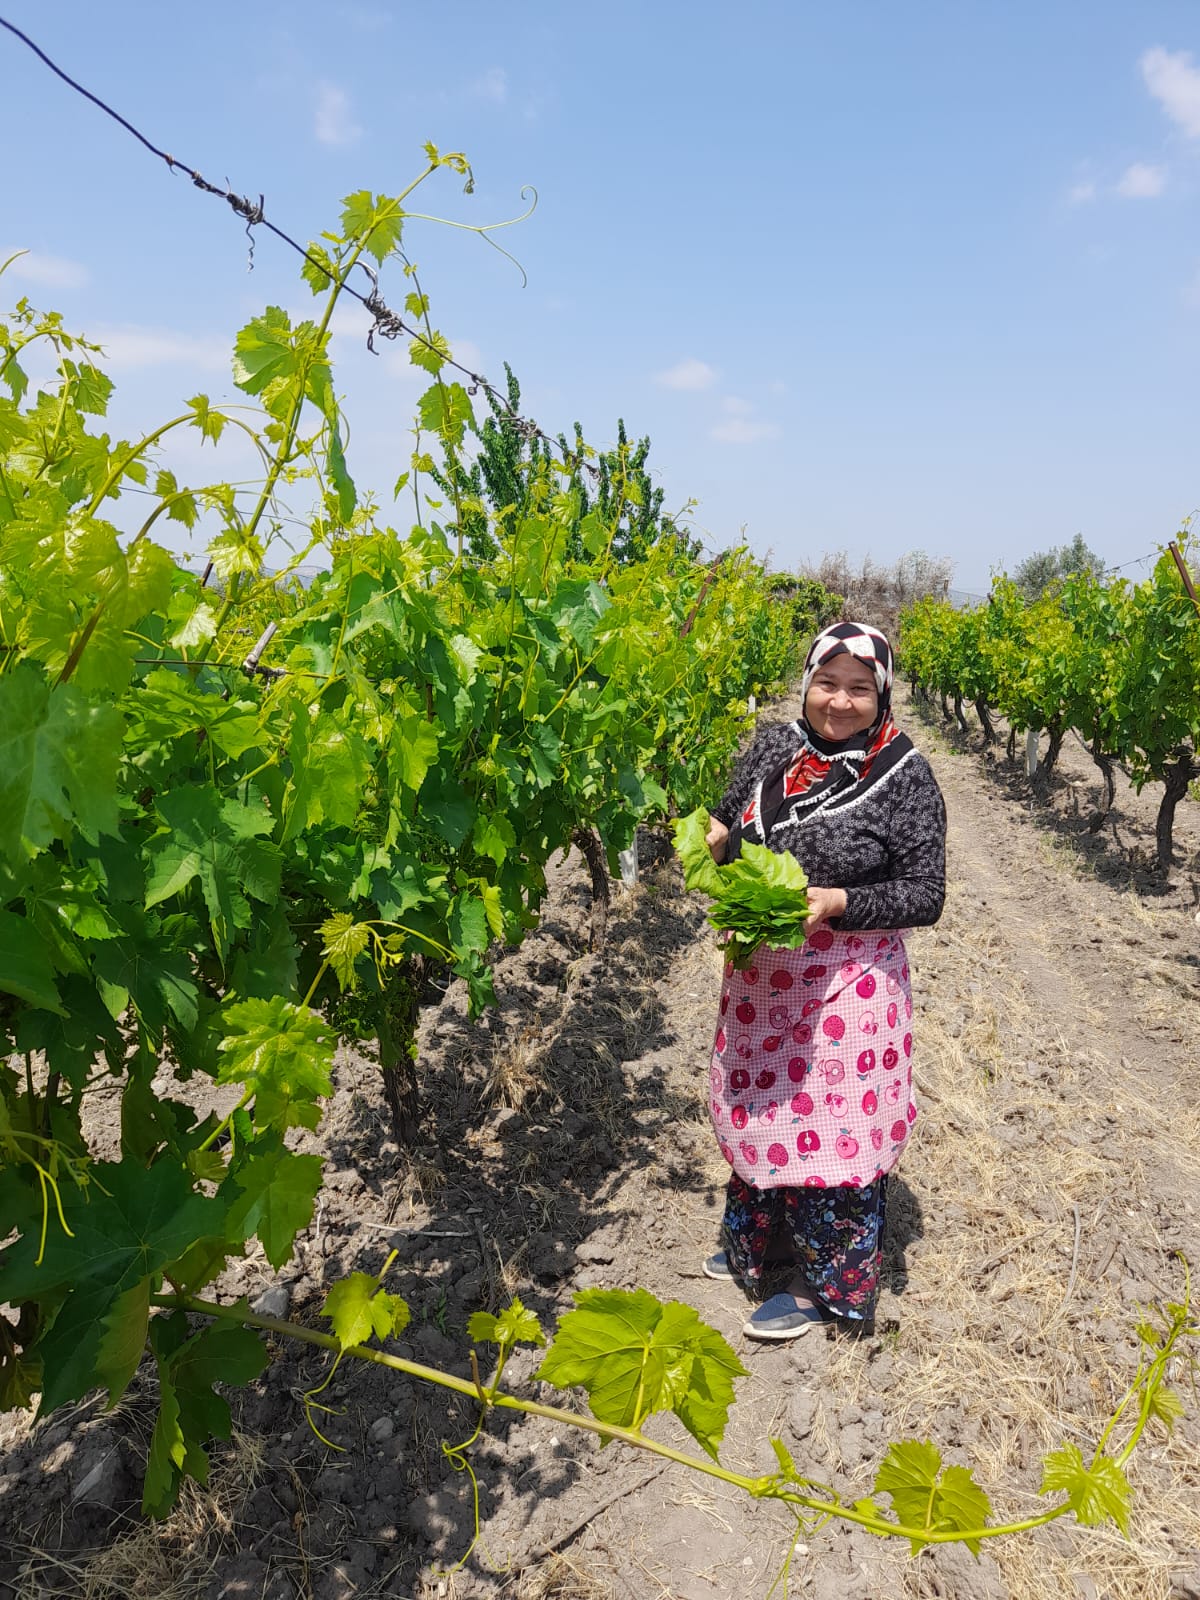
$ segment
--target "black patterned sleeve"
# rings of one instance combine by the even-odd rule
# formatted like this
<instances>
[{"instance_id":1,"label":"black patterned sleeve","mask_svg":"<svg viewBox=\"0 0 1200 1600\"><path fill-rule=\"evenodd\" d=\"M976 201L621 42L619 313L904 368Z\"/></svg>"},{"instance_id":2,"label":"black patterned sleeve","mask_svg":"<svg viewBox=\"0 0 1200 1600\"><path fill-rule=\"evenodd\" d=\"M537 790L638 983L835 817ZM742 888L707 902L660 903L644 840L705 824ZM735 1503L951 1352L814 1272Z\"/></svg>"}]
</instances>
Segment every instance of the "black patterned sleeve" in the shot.
<instances>
[{"instance_id":1,"label":"black patterned sleeve","mask_svg":"<svg viewBox=\"0 0 1200 1600\"><path fill-rule=\"evenodd\" d=\"M759 730L748 749L735 766L729 785L718 804L711 811L711 816L728 827L741 815L761 778L782 764L798 747L797 737L792 724L777 724Z\"/></svg>"},{"instance_id":2,"label":"black patterned sleeve","mask_svg":"<svg viewBox=\"0 0 1200 1600\"><path fill-rule=\"evenodd\" d=\"M847 908L837 925L850 930L888 929L931 925L940 918L945 896L945 859L946 813L943 797L926 759L914 754L889 782L888 873L886 880L847 888Z\"/></svg>"}]
</instances>

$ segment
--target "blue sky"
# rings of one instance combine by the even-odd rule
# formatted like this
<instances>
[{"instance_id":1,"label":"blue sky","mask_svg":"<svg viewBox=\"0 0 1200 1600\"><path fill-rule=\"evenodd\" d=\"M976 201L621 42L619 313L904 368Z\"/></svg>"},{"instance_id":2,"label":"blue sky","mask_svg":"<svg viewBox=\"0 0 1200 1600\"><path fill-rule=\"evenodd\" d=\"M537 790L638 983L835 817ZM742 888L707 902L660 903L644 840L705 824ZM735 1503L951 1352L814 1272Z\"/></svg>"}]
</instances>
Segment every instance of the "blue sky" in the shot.
<instances>
[{"instance_id":1,"label":"blue sky","mask_svg":"<svg viewBox=\"0 0 1200 1600\"><path fill-rule=\"evenodd\" d=\"M782 568L830 549L887 561L915 547L954 559L957 587L984 590L992 568L1081 533L1114 566L1145 554L1198 505L1196 378L1200 339L1200 13L1194 4L1109 0L823 4L610 3L602 8L517 4L214 0L205 7L0 0L0 11L162 146L214 179L266 198L268 216L301 238L330 225L350 190L398 192L419 169L424 139L468 153L478 182L470 198L450 176L430 183L419 206L467 222L490 222L521 212L523 184L539 191L535 215L503 236L529 280L471 235L412 222L406 235L441 329L493 381L507 358L523 383L525 410L552 432L580 421L593 443L612 441L618 415L653 440L651 461L672 505L696 499L696 524L715 547L740 536ZM288 251L261 234L251 274L241 225L55 79L15 39L0 33L6 155L0 250L30 249L4 281L6 302L23 292L109 347L120 431L147 430L199 389L234 399L227 358L235 329L268 302L305 312L313 304ZM383 497L404 463L416 382L397 352L365 354L366 317L345 312L336 339L356 479ZM176 462L183 473L248 472L234 450L218 472L191 447ZM395 304L404 296L398 267L383 283Z\"/></svg>"}]
</instances>

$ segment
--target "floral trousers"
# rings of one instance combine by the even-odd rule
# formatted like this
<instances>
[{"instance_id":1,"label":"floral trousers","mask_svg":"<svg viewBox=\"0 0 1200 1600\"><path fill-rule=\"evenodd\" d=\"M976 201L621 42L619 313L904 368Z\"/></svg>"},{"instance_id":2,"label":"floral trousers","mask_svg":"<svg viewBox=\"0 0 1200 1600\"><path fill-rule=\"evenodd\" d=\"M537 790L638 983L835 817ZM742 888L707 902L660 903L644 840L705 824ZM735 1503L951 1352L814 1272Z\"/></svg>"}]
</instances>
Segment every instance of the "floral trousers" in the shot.
<instances>
[{"instance_id":1,"label":"floral trousers","mask_svg":"<svg viewBox=\"0 0 1200 1600\"><path fill-rule=\"evenodd\" d=\"M732 1172L728 1183L722 1233L730 1264L741 1280L751 1285L762 1279L769 1240L777 1225L782 1224L789 1238L798 1264L814 1294L837 1316L859 1320L872 1316L878 1292L886 1196L886 1176L865 1187L781 1187L757 1189Z\"/></svg>"}]
</instances>

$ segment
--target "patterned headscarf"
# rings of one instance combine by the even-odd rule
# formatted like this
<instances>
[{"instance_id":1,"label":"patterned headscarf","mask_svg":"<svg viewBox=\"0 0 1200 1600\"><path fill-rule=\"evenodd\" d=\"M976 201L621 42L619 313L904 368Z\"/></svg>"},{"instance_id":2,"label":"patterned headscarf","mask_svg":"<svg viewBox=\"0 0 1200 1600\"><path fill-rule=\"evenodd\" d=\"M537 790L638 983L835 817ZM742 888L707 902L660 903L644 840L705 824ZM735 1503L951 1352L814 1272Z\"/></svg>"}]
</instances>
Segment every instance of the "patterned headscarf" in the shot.
<instances>
[{"instance_id":1,"label":"patterned headscarf","mask_svg":"<svg viewBox=\"0 0 1200 1600\"><path fill-rule=\"evenodd\" d=\"M894 680L894 658L890 643L882 632L867 625L845 620L830 626L816 636L806 656L801 685L801 704L805 703L814 676L827 661L840 655L849 655L861 661L873 671L879 704L872 727L877 727L890 710L891 697Z\"/></svg>"}]
</instances>

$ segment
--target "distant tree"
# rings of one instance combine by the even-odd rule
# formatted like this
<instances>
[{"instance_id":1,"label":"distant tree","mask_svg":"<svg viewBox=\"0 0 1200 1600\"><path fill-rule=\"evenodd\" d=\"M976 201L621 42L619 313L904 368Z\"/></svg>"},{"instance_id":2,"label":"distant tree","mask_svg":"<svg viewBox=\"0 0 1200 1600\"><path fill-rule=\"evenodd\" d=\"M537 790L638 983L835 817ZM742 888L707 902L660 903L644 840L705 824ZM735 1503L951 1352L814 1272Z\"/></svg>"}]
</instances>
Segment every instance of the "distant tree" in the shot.
<instances>
[{"instance_id":1,"label":"distant tree","mask_svg":"<svg viewBox=\"0 0 1200 1600\"><path fill-rule=\"evenodd\" d=\"M772 600L792 605L791 617L793 630L801 635L818 631L841 616L845 608L845 597L826 588L819 579L795 573L780 572L766 575L765 585Z\"/></svg>"},{"instance_id":2,"label":"distant tree","mask_svg":"<svg viewBox=\"0 0 1200 1600\"><path fill-rule=\"evenodd\" d=\"M484 391L490 413L477 429L478 449L473 461L454 461L432 473L444 493L458 503L468 548L477 559L488 559L498 552L491 525L513 516L519 521L553 497L567 497L579 553L583 553L581 525L591 509L598 511L606 526L614 528L611 553L620 564L639 559L664 536L676 538L683 552L694 557L702 546L671 513L663 510L664 490L653 484L645 465L651 444L648 436L631 442L622 419L618 419L616 447L599 453L586 445L577 422L572 440L560 433L555 450L520 419L520 384L506 362L506 402Z\"/></svg>"},{"instance_id":3,"label":"distant tree","mask_svg":"<svg viewBox=\"0 0 1200 1600\"><path fill-rule=\"evenodd\" d=\"M1081 534L1077 533L1071 543L1047 551L1034 553L1019 564L1013 574L1013 581L1028 600L1035 600L1052 584L1072 574L1089 572L1099 577L1105 570L1104 560L1088 547Z\"/></svg>"}]
</instances>

